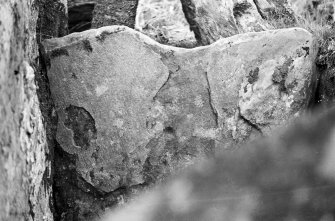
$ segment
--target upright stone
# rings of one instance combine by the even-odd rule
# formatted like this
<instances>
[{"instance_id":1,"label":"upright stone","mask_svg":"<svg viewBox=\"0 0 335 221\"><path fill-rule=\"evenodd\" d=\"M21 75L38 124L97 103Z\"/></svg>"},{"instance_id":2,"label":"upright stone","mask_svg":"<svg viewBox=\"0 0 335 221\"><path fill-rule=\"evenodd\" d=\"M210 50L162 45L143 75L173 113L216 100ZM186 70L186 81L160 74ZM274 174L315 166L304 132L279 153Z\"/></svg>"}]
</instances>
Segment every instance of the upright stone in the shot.
<instances>
[{"instance_id":1,"label":"upright stone","mask_svg":"<svg viewBox=\"0 0 335 221\"><path fill-rule=\"evenodd\" d=\"M213 43L219 39L242 33L253 31L263 31L269 29L275 29L281 27L285 27L294 26L295 22L294 14L287 3L287 1L275 0L229 0L225 1L219 0L208 1L194 0L181 0L184 13L199 44L205 45Z\"/></svg>"},{"instance_id":2,"label":"upright stone","mask_svg":"<svg viewBox=\"0 0 335 221\"><path fill-rule=\"evenodd\" d=\"M139 3L136 16L136 21L135 28L145 34L149 36L159 42L163 44L184 47L195 47L197 42L196 41L194 34L190 29L190 27L184 15L180 1L181 0L164 0L160 1L152 0L139 0Z\"/></svg>"},{"instance_id":3,"label":"upright stone","mask_svg":"<svg viewBox=\"0 0 335 221\"><path fill-rule=\"evenodd\" d=\"M193 32L194 32L197 39L200 44L205 45L210 44L221 38L228 37L239 33L235 20L233 13L233 0L224 1L218 0L214 0L209 2L198 0L181 0L184 12Z\"/></svg>"},{"instance_id":4,"label":"upright stone","mask_svg":"<svg viewBox=\"0 0 335 221\"><path fill-rule=\"evenodd\" d=\"M97 28L105 26L114 25L124 25L134 29L135 23L136 12L138 0L97 0L93 15L92 28Z\"/></svg>"},{"instance_id":5,"label":"upright stone","mask_svg":"<svg viewBox=\"0 0 335 221\"><path fill-rule=\"evenodd\" d=\"M53 35L54 32L59 33L63 31L58 28L62 22L58 15L66 12L66 1L38 1L13 0L9 1L0 1L0 175L0 221L22 221L20 220L38 221L42 220L47 221L53 221L52 208L53 204L52 185L52 148L48 145L45 127L40 107L39 98L37 94L36 76L40 76L38 72L39 65L38 58L38 42L46 36L52 37L61 35ZM42 20L46 22L41 25ZM38 14L41 19L38 21Z\"/></svg>"}]
</instances>

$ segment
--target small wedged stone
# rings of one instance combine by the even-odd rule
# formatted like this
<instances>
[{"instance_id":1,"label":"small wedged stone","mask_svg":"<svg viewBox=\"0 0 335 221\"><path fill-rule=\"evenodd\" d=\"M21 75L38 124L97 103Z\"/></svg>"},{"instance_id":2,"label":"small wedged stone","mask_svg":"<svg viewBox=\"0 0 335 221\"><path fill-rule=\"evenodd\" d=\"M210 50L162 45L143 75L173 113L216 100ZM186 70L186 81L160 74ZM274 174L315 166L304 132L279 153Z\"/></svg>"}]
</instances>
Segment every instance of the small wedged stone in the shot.
<instances>
[{"instance_id":1,"label":"small wedged stone","mask_svg":"<svg viewBox=\"0 0 335 221\"><path fill-rule=\"evenodd\" d=\"M210 157L236 144L238 145L261 134L266 134L303 112L309 103L311 95L315 89L316 73L312 71L315 54L312 49L312 35L303 29L295 28L243 34L223 39L209 46L192 49L178 48L159 44L147 36L124 26L111 26L69 35L62 38L49 39L44 42L51 91L58 115L57 140L63 150L75 157L74 169L80 178L102 195L112 193L120 188L154 183L187 166L193 164L195 160Z\"/></svg>"}]
</instances>

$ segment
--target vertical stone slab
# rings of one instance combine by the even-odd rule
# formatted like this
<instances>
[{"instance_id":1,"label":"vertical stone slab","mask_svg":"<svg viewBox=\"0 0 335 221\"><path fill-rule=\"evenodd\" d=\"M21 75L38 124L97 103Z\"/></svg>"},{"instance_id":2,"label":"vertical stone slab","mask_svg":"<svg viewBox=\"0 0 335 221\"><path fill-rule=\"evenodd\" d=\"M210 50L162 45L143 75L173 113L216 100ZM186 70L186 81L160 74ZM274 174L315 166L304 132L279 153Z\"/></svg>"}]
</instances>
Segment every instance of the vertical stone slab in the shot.
<instances>
[{"instance_id":1,"label":"vertical stone slab","mask_svg":"<svg viewBox=\"0 0 335 221\"><path fill-rule=\"evenodd\" d=\"M184 12L188 22L199 44L206 45L210 44L221 38L226 38L240 33L244 33L252 31L263 31L269 29L281 28L294 26L296 22L295 16L287 1L275 0L229 0L225 1L215 0L211 1L191 0L181 0Z\"/></svg>"},{"instance_id":2,"label":"vertical stone slab","mask_svg":"<svg viewBox=\"0 0 335 221\"><path fill-rule=\"evenodd\" d=\"M233 0L222 1L220 0L207 1L195 0L181 0L181 1L185 15L199 43L203 45L207 45L212 43L222 37L228 37L239 33L233 14Z\"/></svg>"},{"instance_id":3,"label":"vertical stone slab","mask_svg":"<svg viewBox=\"0 0 335 221\"><path fill-rule=\"evenodd\" d=\"M94 12L92 24L92 28L97 28L105 26L114 25L124 25L134 29L135 23L136 12L138 0L96 0L97 3L95 7Z\"/></svg>"},{"instance_id":4,"label":"vertical stone slab","mask_svg":"<svg viewBox=\"0 0 335 221\"><path fill-rule=\"evenodd\" d=\"M36 72L38 52L36 33L37 20L39 12L39 2L20 0L0 1L0 123L0 171L1 175L0 182L0 220L21 220L38 221L42 220L49 221L53 221L53 215L51 211L52 201L51 174L51 152L47 143L46 132L42 120L42 116L36 89L35 78Z\"/></svg>"},{"instance_id":5,"label":"vertical stone slab","mask_svg":"<svg viewBox=\"0 0 335 221\"><path fill-rule=\"evenodd\" d=\"M145 34L149 36L159 42L163 44L184 47L192 47L196 46L196 40L194 34L191 30L182 10L182 6L180 0L164 0L160 1L150 0L139 0L139 4L137 9L136 20L135 28Z\"/></svg>"}]
</instances>

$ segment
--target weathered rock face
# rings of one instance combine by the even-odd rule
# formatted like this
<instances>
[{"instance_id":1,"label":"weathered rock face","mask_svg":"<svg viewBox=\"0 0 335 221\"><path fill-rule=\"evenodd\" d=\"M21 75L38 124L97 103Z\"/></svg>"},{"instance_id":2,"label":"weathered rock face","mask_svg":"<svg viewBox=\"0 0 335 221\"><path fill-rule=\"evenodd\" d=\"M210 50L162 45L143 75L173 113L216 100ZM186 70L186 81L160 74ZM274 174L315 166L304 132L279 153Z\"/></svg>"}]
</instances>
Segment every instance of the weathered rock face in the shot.
<instances>
[{"instance_id":1,"label":"weathered rock face","mask_svg":"<svg viewBox=\"0 0 335 221\"><path fill-rule=\"evenodd\" d=\"M34 78L36 73L33 67L36 65L35 60L38 56L37 52L36 27L39 9L38 2L22 0L0 1L0 171L1 175L0 182L0 220L43 220L50 221L54 219L50 208L50 203L52 199L51 190L51 164L49 156L50 152L47 142L45 129L42 123L42 117L39 105Z\"/></svg>"},{"instance_id":2,"label":"weathered rock face","mask_svg":"<svg viewBox=\"0 0 335 221\"><path fill-rule=\"evenodd\" d=\"M140 33L125 27L112 26L70 35L63 38L48 40L44 43L48 58L48 74L52 93L58 115L57 140L66 155L70 155L74 161L72 169L79 177L75 185L89 195L92 190L101 198L112 195L121 188L128 188L152 183L192 163L196 159L211 156L217 151L221 151L233 144L239 144L252 137L267 132L297 115L305 108L309 101L309 95L313 89L315 76L312 72L312 36L304 29L289 29L240 35L224 39L210 46L193 49L184 49L161 45Z\"/></svg>"},{"instance_id":3,"label":"weathered rock face","mask_svg":"<svg viewBox=\"0 0 335 221\"><path fill-rule=\"evenodd\" d=\"M182 10L182 6L180 0L164 0L160 1L152 0L139 0L136 16L135 28L145 34L151 37L160 43L170 45L184 47L192 47L196 46L196 40L194 34L190 29L190 26L187 21Z\"/></svg>"},{"instance_id":4,"label":"weathered rock face","mask_svg":"<svg viewBox=\"0 0 335 221\"><path fill-rule=\"evenodd\" d=\"M247 220L253 221L262 220L272 220L276 221L289 220L303 221L308 220L333 220L335 207L335 154L335 108L323 117L310 116L276 137L246 146L235 151L227 152L211 162L207 162L182 175L163 186L131 203L127 207L106 216L103 220L108 221L122 221L135 220L139 221L174 220L188 220L197 221L208 220L217 221L228 220L232 221Z\"/></svg>"},{"instance_id":5,"label":"weathered rock face","mask_svg":"<svg viewBox=\"0 0 335 221\"><path fill-rule=\"evenodd\" d=\"M96 0L96 5L94 11L92 24L92 28L97 28L110 25L124 25L134 29L135 23L136 12L138 0Z\"/></svg>"},{"instance_id":6,"label":"weathered rock face","mask_svg":"<svg viewBox=\"0 0 335 221\"><path fill-rule=\"evenodd\" d=\"M52 180L51 169L52 149L47 143L47 133L42 121L40 97L37 91L35 80L39 81L41 77L39 73L38 50L38 42L47 37L61 36L64 31L58 27L66 25L66 21L61 18L60 14L66 14L66 1L48 1L13 0L0 2L0 170L1 174L0 183L0 220L21 220L38 221L42 220L49 221L53 220L52 208Z\"/></svg>"},{"instance_id":7,"label":"weathered rock face","mask_svg":"<svg viewBox=\"0 0 335 221\"><path fill-rule=\"evenodd\" d=\"M210 44L223 37L223 38L231 36L239 33L243 33L253 31L260 31L282 27L292 27L295 23L295 16L286 1L278 0L263 0L259 1L245 0L232 0L224 1L216 0L209 2L198 0L181 0L183 6L183 10L188 21L199 43L203 45Z\"/></svg>"}]
</instances>

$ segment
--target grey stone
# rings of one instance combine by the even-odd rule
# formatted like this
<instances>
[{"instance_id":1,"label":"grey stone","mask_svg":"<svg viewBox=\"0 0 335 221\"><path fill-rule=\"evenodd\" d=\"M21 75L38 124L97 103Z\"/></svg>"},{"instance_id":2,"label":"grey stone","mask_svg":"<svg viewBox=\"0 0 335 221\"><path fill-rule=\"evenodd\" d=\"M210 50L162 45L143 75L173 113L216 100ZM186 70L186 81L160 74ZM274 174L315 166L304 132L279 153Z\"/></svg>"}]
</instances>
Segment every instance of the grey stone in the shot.
<instances>
[{"instance_id":1,"label":"grey stone","mask_svg":"<svg viewBox=\"0 0 335 221\"><path fill-rule=\"evenodd\" d=\"M314 54L312 50L312 36L307 31L297 28L245 34L223 39L210 46L193 49L184 49L161 45L143 34L122 26L112 26L70 35L62 38L46 40L44 44L49 62L48 73L52 95L54 99L58 116L57 139L62 149L75 157L75 169L83 180L91 185L102 194L110 193L121 187L127 187L155 182L193 163L197 159L213 156L215 152L220 152L234 144L240 144L260 134L266 134L274 128L285 123L305 110L315 86L316 73L312 71Z\"/></svg>"},{"instance_id":2,"label":"grey stone","mask_svg":"<svg viewBox=\"0 0 335 221\"><path fill-rule=\"evenodd\" d=\"M35 70L39 67L38 58L38 41L50 34L51 26L36 33L37 27L46 27L40 21L48 22L46 14L53 17L54 32L62 31L58 28L59 22L56 11L66 14L66 1L53 1L52 10L48 12L41 6L45 1L40 1L41 5L37 5L35 1L14 0L0 2L0 171L1 175L0 182L0 220L27 220L31 221L38 220L53 221L53 215L51 211L52 191L51 159L52 151L47 142L47 138L42 116L35 78L39 73ZM52 37L62 35L52 35Z\"/></svg>"},{"instance_id":3,"label":"grey stone","mask_svg":"<svg viewBox=\"0 0 335 221\"><path fill-rule=\"evenodd\" d=\"M164 0L160 1L150 0L139 0L136 16L135 29L151 37L160 43L170 45L181 47L186 47L188 48L196 46L197 42L195 38L194 33L190 30L190 26L185 18L180 0Z\"/></svg>"},{"instance_id":4,"label":"grey stone","mask_svg":"<svg viewBox=\"0 0 335 221\"><path fill-rule=\"evenodd\" d=\"M110 25L124 25L134 29L135 23L136 12L138 0L96 0L96 5L94 9L92 25L92 28L97 28Z\"/></svg>"}]
</instances>

